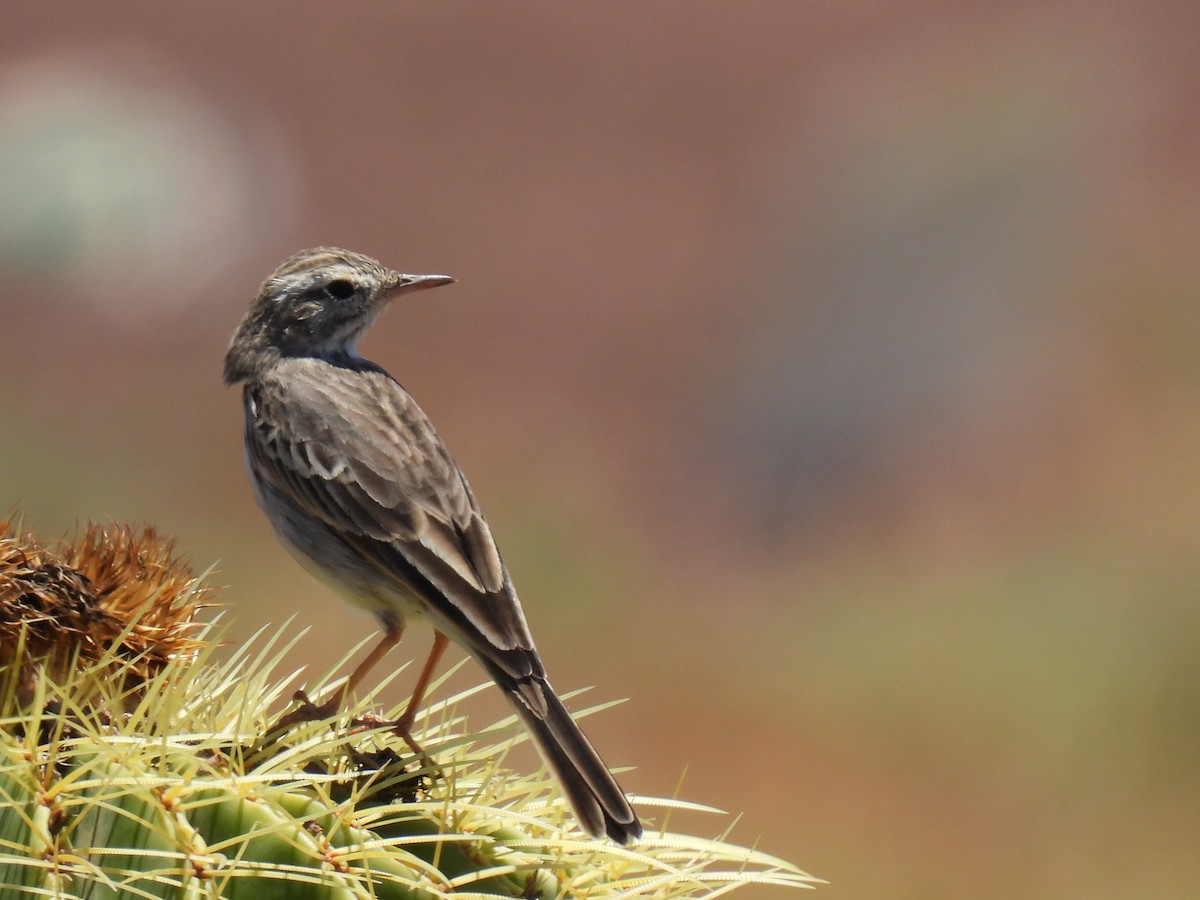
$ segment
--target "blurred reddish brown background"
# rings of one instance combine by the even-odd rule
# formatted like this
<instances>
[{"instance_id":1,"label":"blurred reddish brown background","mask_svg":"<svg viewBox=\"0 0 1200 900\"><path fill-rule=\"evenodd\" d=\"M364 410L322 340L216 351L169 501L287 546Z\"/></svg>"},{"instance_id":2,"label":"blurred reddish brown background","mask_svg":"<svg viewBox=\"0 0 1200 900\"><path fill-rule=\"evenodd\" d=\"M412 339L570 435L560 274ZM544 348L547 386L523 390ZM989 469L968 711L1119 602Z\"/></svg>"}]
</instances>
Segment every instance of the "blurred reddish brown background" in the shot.
<instances>
[{"instance_id":1,"label":"blurred reddish brown background","mask_svg":"<svg viewBox=\"0 0 1200 900\"><path fill-rule=\"evenodd\" d=\"M0 498L46 538L89 518L151 522L174 534L201 568L215 562L239 636L291 616L313 628L299 655L319 672L371 629L290 562L253 506L242 471L238 397L219 383L224 345L262 277L288 252L324 242L356 248L407 270L452 272L460 283L392 309L363 345L418 395L470 475L502 544L558 687L632 700L589 721L589 730L633 792L669 796L686 766L682 796L745 814L733 833L830 880L829 897L1180 897L1200 894L1200 303L1200 69L1195 62L1200 6L1178 3L554 3L158 4L10 4L0 45L0 353L4 361ZM672 823L716 835L727 820L693 817ZM424 652L429 632L414 630L398 659ZM482 722L503 709L491 695L472 702Z\"/></svg>"}]
</instances>

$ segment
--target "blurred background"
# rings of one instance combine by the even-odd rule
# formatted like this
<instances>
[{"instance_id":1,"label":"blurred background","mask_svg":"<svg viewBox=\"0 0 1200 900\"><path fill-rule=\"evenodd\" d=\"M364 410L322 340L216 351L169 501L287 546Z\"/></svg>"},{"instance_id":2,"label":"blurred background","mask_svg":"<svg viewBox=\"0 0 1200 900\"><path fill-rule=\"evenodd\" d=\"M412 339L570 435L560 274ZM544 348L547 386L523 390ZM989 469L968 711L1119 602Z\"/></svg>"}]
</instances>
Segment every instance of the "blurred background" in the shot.
<instances>
[{"instance_id":1,"label":"blurred background","mask_svg":"<svg viewBox=\"0 0 1200 900\"><path fill-rule=\"evenodd\" d=\"M317 673L372 630L287 558L254 506L242 468L240 399L219 380L226 343L263 277L288 253L320 243L356 248L405 271L453 273L459 284L393 307L363 342L423 403L472 480L504 551L557 687L631 701L589 720L588 731L634 793L683 796L743 815L732 833L831 881L823 894L840 898L1200 896L1200 66L1200 7L1192 3L948 2L764 3L316 3L100 4L53 1L8 5L0 48L0 502L46 539L89 519L155 523L222 586L238 637L291 616L314 629L296 656ZM695 816L671 824L715 836L732 820ZM414 628L394 660L425 654L430 632ZM469 707L481 724L505 712L491 692Z\"/></svg>"}]
</instances>

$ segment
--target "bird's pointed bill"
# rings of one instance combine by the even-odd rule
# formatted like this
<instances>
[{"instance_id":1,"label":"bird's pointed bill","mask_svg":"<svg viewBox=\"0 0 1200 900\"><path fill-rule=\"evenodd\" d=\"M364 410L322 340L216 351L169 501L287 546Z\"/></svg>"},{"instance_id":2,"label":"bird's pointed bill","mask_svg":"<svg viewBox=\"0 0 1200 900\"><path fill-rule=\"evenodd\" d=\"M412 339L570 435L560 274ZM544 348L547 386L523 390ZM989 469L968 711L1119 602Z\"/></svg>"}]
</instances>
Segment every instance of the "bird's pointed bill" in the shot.
<instances>
[{"instance_id":1,"label":"bird's pointed bill","mask_svg":"<svg viewBox=\"0 0 1200 900\"><path fill-rule=\"evenodd\" d=\"M402 292L435 287L454 283L455 279L451 276L438 274L429 274L421 275L393 273L391 279L392 283L385 288L386 293L392 295Z\"/></svg>"}]
</instances>

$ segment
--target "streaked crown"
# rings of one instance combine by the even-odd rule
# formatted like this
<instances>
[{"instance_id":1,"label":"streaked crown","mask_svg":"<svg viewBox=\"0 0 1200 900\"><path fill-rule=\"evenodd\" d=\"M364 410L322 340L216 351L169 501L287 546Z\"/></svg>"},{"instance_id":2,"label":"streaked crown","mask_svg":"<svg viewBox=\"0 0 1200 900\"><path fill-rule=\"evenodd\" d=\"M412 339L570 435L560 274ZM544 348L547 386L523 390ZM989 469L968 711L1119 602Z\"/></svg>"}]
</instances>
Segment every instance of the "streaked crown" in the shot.
<instances>
[{"instance_id":1,"label":"streaked crown","mask_svg":"<svg viewBox=\"0 0 1200 900\"><path fill-rule=\"evenodd\" d=\"M410 275L399 273L362 254L338 248L322 247L299 252L283 261L263 282L250 308L233 337L225 361L225 383L253 380L281 358L302 356L331 357L356 355L355 344L386 304L398 294L411 290L451 283L453 278L443 275Z\"/></svg>"}]
</instances>

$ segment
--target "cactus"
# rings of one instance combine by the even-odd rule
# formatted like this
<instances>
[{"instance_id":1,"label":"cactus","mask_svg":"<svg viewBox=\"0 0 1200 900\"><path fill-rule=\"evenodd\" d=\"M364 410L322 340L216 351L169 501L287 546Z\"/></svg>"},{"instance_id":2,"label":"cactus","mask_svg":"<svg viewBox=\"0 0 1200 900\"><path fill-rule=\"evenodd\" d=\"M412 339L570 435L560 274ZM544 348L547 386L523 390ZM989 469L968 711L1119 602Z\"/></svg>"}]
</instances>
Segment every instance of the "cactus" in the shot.
<instances>
[{"instance_id":1,"label":"cactus","mask_svg":"<svg viewBox=\"0 0 1200 900\"><path fill-rule=\"evenodd\" d=\"M499 761L524 736L511 717L483 731L470 731L458 707L476 688L429 706L419 738L429 757L419 760L370 713L368 695L328 722L304 723L283 736L265 734L271 711L286 695L295 675L275 675L298 636L263 631L228 654L220 652L221 618L202 625L195 616L211 602L211 592L153 531L89 528L80 542L54 552L6 523L0 525L0 897L235 900L480 897L701 897L751 883L810 887L817 880L776 858L715 840L652 831L634 848L581 836L547 772L524 777L504 770ZM637 799L641 808L701 809L689 803Z\"/></svg>"}]
</instances>

